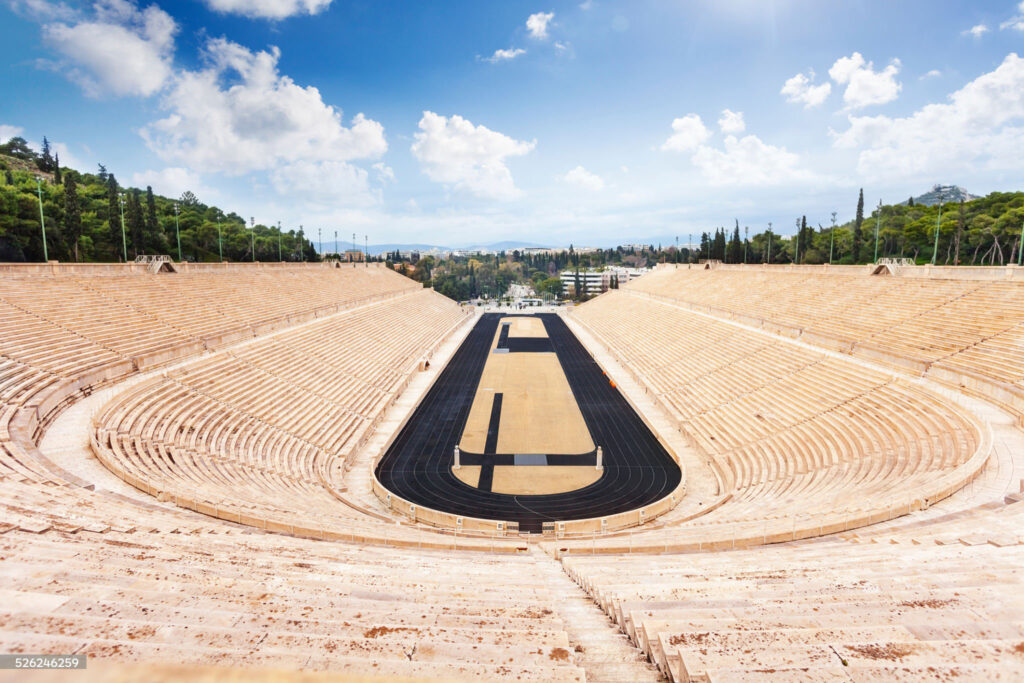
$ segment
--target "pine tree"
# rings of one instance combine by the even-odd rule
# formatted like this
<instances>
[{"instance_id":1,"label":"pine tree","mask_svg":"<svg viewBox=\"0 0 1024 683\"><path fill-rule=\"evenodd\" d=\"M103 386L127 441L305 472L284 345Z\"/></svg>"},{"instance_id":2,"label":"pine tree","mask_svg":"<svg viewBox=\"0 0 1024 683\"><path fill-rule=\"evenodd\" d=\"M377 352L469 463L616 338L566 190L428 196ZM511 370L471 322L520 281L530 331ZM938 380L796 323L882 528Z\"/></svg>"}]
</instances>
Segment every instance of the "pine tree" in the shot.
<instances>
[{"instance_id":1,"label":"pine tree","mask_svg":"<svg viewBox=\"0 0 1024 683\"><path fill-rule=\"evenodd\" d=\"M121 223L119 193L120 189L114 174L110 173L106 175L107 195L107 209L108 235L111 243L112 255L120 261L124 253L122 227Z\"/></svg>"},{"instance_id":2,"label":"pine tree","mask_svg":"<svg viewBox=\"0 0 1024 683\"><path fill-rule=\"evenodd\" d=\"M911 196L908 200L907 204L909 208L910 207L914 207L915 205L914 198Z\"/></svg>"},{"instance_id":3,"label":"pine tree","mask_svg":"<svg viewBox=\"0 0 1024 683\"><path fill-rule=\"evenodd\" d=\"M63 180L61 171L59 158L59 154L55 154L54 157L53 167L54 179L54 184L62 184Z\"/></svg>"},{"instance_id":4,"label":"pine tree","mask_svg":"<svg viewBox=\"0 0 1024 683\"><path fill-rule=\"evenodd\" d=\"M730 263L739 263L742 259L742 254L743 246L740 237L738 218L735 225L734 232L728 244L727 255L726 261Z\"/></svg>"},{"instance_id":5,"label":"pine tree","mask_svg":"<svg viewBox=\"0 0 1024 683\"><path fill-rule=\"evenodd\" d=\"M857 205L856 214L852 243L852 254L854 263L859 263L862 243L862 226L864 218L864 204L863 189L861 188Z\"/></svg>"},{"instance_id":6,"label":"pine tree","mask_svg":"<svg viewBox=\"0 0 1024 683\"><path fill-rule=\"evenodd\" d=\"M108 177L109 175L106 168L103 164L98 164L98 170L97 175L100 183L105 184L107 183Z\"/></svg>"},{"instance_id":7,"label":"pine tree","mask_svg":"<svg viewBox=\"0 0 1024 683\"><path fill-rule=\"evenodd\" d=\"M147 186L146 191L145 234L145 247L150 253L157 254L161 254L166 252L166 241L157 218L155 199L151 186Z\"/></svg>"},{"instance_id":8,"label":"pine tree","mask_svg":"<svg viewBox=\"0 0 1024 683\"><path fill-rule=\"evenodd\" d=\"M64 233L71 243L71 251L77 263L79 259L79 243L82 232L81 205L77 190L77 185L74 174L69 174L64 177Z\"/></svg>"},{"instance_id":9,"label":"pine tree","mask_svg":"<svg viewBox=\"0 0 1024 683\"><path fill-rule=\"evenodd\" d=\"M48 172L52 172L54 164L53 157L51 153L51 147L48 139L44 136L43 141L42 152L37 162L37 166L41 171Z\"/></svg>"},{"instance_id":10,"label":"pine tree","mask_svg":"<svg viewBox=\"0 0 1024 683\"><path fill-rule=\"evenodd\" d=\"M133 251L135 256L146 253L144 234L145 228L145 220L140 198L140 193L138 189L133 189L129 196L128 202L126 208L126 220L129 234L131 239Z\"/></svg>"}]
</instances>

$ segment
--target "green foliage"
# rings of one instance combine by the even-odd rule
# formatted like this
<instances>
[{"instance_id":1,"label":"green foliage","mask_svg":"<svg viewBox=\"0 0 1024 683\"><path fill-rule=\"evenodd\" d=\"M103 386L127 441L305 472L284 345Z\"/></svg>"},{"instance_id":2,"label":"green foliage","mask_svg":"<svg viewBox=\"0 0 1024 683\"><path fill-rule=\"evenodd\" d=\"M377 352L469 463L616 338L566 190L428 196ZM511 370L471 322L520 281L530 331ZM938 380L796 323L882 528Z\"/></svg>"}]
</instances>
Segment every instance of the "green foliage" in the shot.
<instances>
[{"instance_id":1,"label":"green foliage","mask_svg":"<svg viewBox=\"0 0 1024 683\"><path fill-rule=\"evenodd\" d=\"M178 203L182 258L191 261L215 261L219 259L218 243L222 241L225 261L251 260L253 242L257 261L278 261L279 250L284 261L319 260L311 243L293 231L281 232L275 227L257 225L251 230L240 216L203 203L190 191L177 200L153 194L152 189L122 188L112 173L100 164L97 174L81 173L73 169L59 169L62 182L57 183L57 158L53 158L52 176L48 176L40 166L44 155L36 155L21 138L13 138L0 147L0 161L8 166L0 186L0 261L43 261L43 253L39 211L40 195L45 218L48 252L51 259L82 261L119 261L124 258L127 242L127 259L133 259L138 254L167 254L178 259L174 206ZM124 237L122 233L122 208L124 221ZM43 179L37 187L36 175Z\"/></svg>"}]
</instances>

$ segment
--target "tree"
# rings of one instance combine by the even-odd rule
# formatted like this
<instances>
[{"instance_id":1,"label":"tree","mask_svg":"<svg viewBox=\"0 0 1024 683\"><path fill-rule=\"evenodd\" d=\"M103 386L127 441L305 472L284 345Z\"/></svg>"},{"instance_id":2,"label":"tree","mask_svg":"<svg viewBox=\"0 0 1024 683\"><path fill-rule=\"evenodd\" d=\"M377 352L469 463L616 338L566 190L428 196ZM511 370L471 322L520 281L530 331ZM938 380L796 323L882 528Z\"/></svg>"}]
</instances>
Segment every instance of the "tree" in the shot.
<instances>
[{"instance_id":1,"label":"tree","mask_svg":"<svg viewBox=\"0 0 1024 683\"><path fill-rule=\"evenodd\" d=\"M128 231L131 238L132 246L135 256L146 253L145 236L145 219L140 199L140 191L134 188L128 196L128 201L126 207L126 219Z\"/></svg>"},{"instance_id":2,"label":"tree","mask_svg":"<svg viewBox=\"0 0 1024 683\"><path fill-rule=\"evenodd\" d=\"M62 184L62 175L60 166L59 155L55 153L54 158L53 167L54 179L54 183L58 185Z\"/></svg>"},{"instance_id":3,"label":"tree","mask_svg":"<svg viewBox=\"0 0 1024 683\"><path fill-rule=\"evenodd\" d=\"M855 222L853 234L852 255L855 264L860 262L860 256L862 241L862 228L864 217L864 202L863 189L861 188L857 205Z\"/></svg>"},{"instance_id":4,"label":"tree","mask_svg":"<svg viewBox=\"0 0 1024 683\"><path fill-rule=\"evenodd\" d=\"M108 234L112 247L113 255L117 260L121 260L123 253L123 241L122 226L120 222L120 189L114 174L110 173L107 177L107 210Z\"/></svg>"},{"instance_id":5,"label":"tree","mask_svg":"<svg viewBox=\"0 0 1024 683\"><path fill-rule=\"evenodd\" d=\"M726 261L730 263L739 263L742 259L743 245L740 237L738 220L737 218L733 234L728 244Z\"/></svg>"},{"instance_id":6,"label":"tree","mask_svg":"<svg viewBox=\"0 0 1024 683\"><path fill-rule=\"evenodd\" d=\"M183 208L193 208L199 206L200 203L195 194L187 190L179 197L179 202Z\"/></svg>"},{"instance_id":7,"label":"tree","mask_svg":"<svg viewBox=\"0 0 1024 683\"><path fill-rule=\"evenodd\" d=\"M37 161L37 155L29 146L25 139L17 136L11 138L5 143L0 145L0 154L16 158L25 161Z\"/></svg>"},{"instance_id":8,"label":"tree","mask_svg":"<svg viewBox=\"0 0 1024 683\"><path fill-rule=\"evenodd\" d=\"M73 173L69 173L64 178L64 233L71 243L71 251L76 262L80 261L79 254L79 242L81 238L83 229L81 213L81 205L77 189L77 184Z\"/></svg>"},{"instance_id":9,"label":"tree","mask_svg":"<svg viewBox=\"0 0 1024 683\"><path fill-rule=\"evenodd\" d=\"M37 161L37 166L41 171L48 172L52 172L54 167L54 159L51 152L51 147L48 140L44 135L41 155Z\"/></svg>"},{"instance_id":10,"label":"tree","mask_svg":"<svg viewBox=\"0 0 1024 683\"><path fill-rule=\"evenodd\" d=\"M147 186L146 191L145 226L144 232L145 236L144 242L146 250L150 253L155 254L159 254L166 253L166 240L158 220L157 215L155 199L151 186Z\"/></svg>"}]
</instances>

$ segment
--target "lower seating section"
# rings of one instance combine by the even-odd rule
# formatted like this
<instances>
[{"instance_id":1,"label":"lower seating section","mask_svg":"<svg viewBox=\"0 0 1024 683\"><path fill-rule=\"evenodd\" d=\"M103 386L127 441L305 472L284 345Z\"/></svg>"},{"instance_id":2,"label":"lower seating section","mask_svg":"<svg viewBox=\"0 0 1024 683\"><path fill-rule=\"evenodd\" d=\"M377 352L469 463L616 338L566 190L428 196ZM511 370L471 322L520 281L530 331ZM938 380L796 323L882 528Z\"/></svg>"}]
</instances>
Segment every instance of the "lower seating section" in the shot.
<instances>
[{"instance_id":1,"label":"lower seating section","mask_svg":"<svg viewBox=\"0 0 1024 683\"><path fill-rule=\"evenodd\" d=\"M358 518L332 495L331 488L340 488L346 457L365 440L385 408L393 402L424 355L466 317L459 308L445 298L427 289L399 299L372 305L270 336L211 356L136 387L115 399L97 419L94 449L104 463L125 480L151 493L232 521L317 536L351 532L369 525L379 531L379 520Z\"/></svg>"},{"instance_id":2,"label":"lower seating section","mask_svg":"<svg viewBox=\"0 0 1024 683\"><path fill-rule=\"evenodd\" d=\"M629 284L624 291L661 298L720 315L733 316L820 344L872 358L920 374L928 372L943 381L964 385L1024 413L1024 280L1005 281L903 277L870 277L863 274L832 273L812 267L785 270L761 267L721 267L709 269L663 267Z\"/></svg>"},{"instance_id":3,"label":"lower seating section","mask_svg":"<svg viewBox=\"0 0 1024 683\"><path fill-rule=\"evenodd\" d=\"M977 514L960 531L948 523L931 525L946 532L939 538L920 528L887 534L884 539L858 539L856 535L731 552L651 556L571 556L563 559L564 568L672 681L828 680L1016 680L1024 666L1024 574L1020 571L1024 558L1024 502ZM983 530L1001 525L1016 531L986 535Z\"/></svg>"},{"instance_id":4,"label":"lower seating section","mask_svg":"<svg viewBox=\"0 0 1024 683\"><path fill-rule=\"evenodd\" d=\"M212 665L314 671L330 669L349 676L487 680L580 681L585 680L548 590L535 584L536 562L532 557L385 549L339 543L321 544L222 523L204 528L155 528L132 521L113 528L31 531L0 524L0 597L0 649L7 653L72 653L91 656L90 669L100 660L131 663Z\"/></svg>"},{"instance_id":5,"label":"lower seating section","mask_svg":"<svg viewBox=\"0 0 1024 683\"><path fill-rule=\"evenodd\" d=\"M679 527L634 538L630 542L669 544L699 542L791 540L801 524L818 533L846 529L919 508L956 490L981 467L987 454L984 435L973 419L942 399L896 377L817 351L669 304L634 296L620 290L608 293L576 309L571 315L596 335L651 392L710 461L720 477L720 495L730 498L717 508Z\"/></svg>"}]
</instances>

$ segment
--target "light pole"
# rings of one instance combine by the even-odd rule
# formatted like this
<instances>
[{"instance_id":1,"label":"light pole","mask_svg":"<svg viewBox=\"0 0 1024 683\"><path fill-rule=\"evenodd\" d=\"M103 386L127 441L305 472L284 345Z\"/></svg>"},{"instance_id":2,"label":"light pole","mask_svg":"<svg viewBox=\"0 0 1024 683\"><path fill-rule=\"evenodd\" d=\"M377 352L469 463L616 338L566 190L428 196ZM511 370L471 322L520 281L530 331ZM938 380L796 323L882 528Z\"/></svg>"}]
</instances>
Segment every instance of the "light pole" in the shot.
<instances>
[{"instance_id":1,"label":"light pole","mask_svg":"<svg viewBox=\"0 0 1024 683\"><path fill-rule=\"evenodd\" d=\"M931 265L936 265L938 252L939 233L941 221L942 203L943 196L941 192L939 195L939 208L936 229L932 262L931 260Z\"/></svg>"},{"instance_id":2,"label":"light pole","mask_svg":"<svg viewBox=\"0 0 1024 683\"><path fill-rule=\"evenodd\" d=\"M251 242L252 262L256 261L255 247L254 242L254 229L255 231L254 217L250 217L251 231Z\"/></svg>"},{"instance_id":3,"label":"light pole","mask_svg":"<svg viewBox=\"0 0 1024 683\"><path fill-rule=\"evenodd\" d=\"M831 215L832 219L832 227L830 233L830 255L829 262L830 266L833 262L834 244L834 231L836 227L836 222L837 212L833 211Z\"/></svg>"},{"instance_id":4,"label":"light pole","mask_svg":"<svg viewBox=\"0 0 1024 683\"><path fill-rule=\"evenodd\" d=\"M40 220L41 224L42 240L44 255L44 262L48 262L48 251L43 208L41 193L41 187L42 177L37 175L36 177L37 183L37 192L39 204Z\"/></svg>"},{"instance_id":5,"label":"light pole","mask_svg":"<svg viewBox=\"0 0 1024 683\"><path fill-rule=\"evenodd\" d=\"M879 233L880 225L882 218L882 201L880 198L878 209L878 215L876 219L875 232L875 250L874 263L878 262Z\"/></svg>"},{"instance_id":6,"label":"light pole","mask_svg":"<svg viewBox=\"0 0 1024 683\"><path fill-rule=\"evenodd\" d=\"M179 262L183 261L182 257L182 253L180 236L179 219L179 206L175 202L174 207L176 230L176 234L177 246L179 257Z\"/></svg>"},{"instance_id":7,"label":"light pole","mask_svg":"<svg viewBox=\"0 0 1024 683\"><path fill-rule=\"evenodd\" d=\"M124 216L124 193L119 194L120 212L123 246L124 262L127 263L127 257L126 234Z\"/></svg>"}]
</instances>

